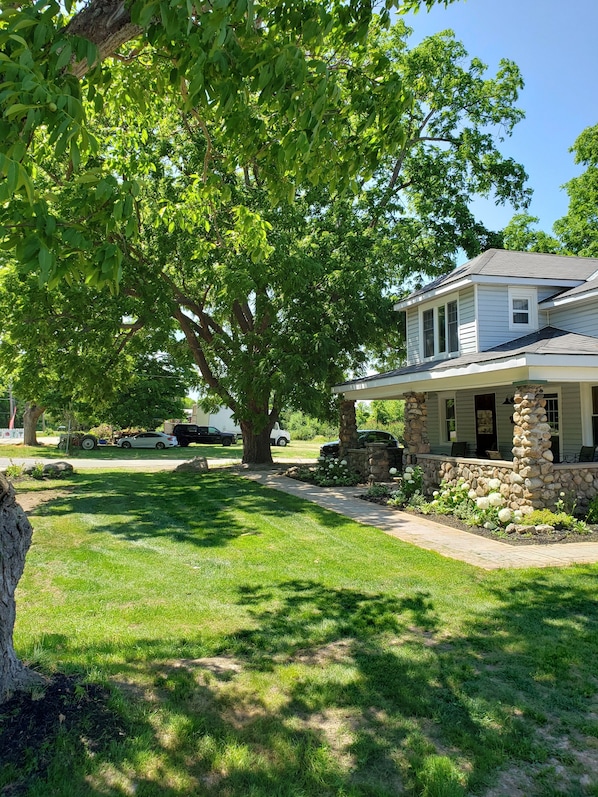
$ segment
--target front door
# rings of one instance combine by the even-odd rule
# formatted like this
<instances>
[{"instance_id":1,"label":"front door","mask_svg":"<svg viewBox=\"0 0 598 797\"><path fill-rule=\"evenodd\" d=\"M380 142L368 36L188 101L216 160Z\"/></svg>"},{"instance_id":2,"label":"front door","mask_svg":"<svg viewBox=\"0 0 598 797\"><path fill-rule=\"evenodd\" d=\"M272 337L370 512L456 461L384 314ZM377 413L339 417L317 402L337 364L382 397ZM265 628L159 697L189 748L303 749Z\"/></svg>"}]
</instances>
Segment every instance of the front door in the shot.
<instances>
[{"instance_id":1,"label":"front door","mask_svg":"<svg viewBox=\"0 0 598 797\"><path fill-rule=\"evenodd\" d=\"M476 440L476 456L486 458L486 450L497 450L495 394L490 394L475 395Z\"/></svg>"}]
</instances>

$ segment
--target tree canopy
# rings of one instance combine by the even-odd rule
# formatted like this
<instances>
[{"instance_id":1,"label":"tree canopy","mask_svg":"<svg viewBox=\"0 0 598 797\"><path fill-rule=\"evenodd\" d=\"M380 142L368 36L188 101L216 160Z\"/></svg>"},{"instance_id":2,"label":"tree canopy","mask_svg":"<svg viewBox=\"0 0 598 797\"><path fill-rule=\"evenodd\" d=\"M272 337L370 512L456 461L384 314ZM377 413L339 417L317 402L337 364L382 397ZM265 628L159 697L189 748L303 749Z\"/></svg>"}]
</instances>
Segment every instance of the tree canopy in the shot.
<instances>
[{"instance_id":1,"label":"tree canopy","mask_svg":"<svg viewBox=\"0 0 598 797\"><path fill-rule=\"evenodd\" d=\"M132 240L138 231L133 203L139 187L134 171L118 181L96 161L101 145L90 126L96 115L103 112L117 62L122 64L117 91L119 105L143 117L156 99L168 94L178 112L211 122L229 142L230 168L258 164L262 181L272 195L289 197L300 182L320 183L345 188L374 170L380 154L405 138L396 114L410 102L405 86L385 74L386 62L345 63L348 50L364 48L373 14L370 0L278 1L222 0L197 6L182 0L135 0L93 0L75 14L72 2L40 1L5 5L0 15L0 227L7 232L2 245L18 252L19 259L49 282L82 273L95 284L118 282L123 251L112 232L121 225ZM56 195L77 189L77 212L71 219L55 212ZM86 219L95 219L105 227L105 238L100 246L91 244L84 232ZM434 0L404 0L402 9L434 4ZM392 2L381 7L382 24L388 24ZM43 192L39 189L40 175L50 178ZM351 93L341 91L342 82L354 84Z\"/></svg>"},{"instance_id":2,"label":"tree canopy","mask_svg":"<svg viewBox=\"0 0 598 797\"><path fill-rule=\"evenodd\" d=\"M495 78L446 31L410 49L407 28L400 22L388 29L388 12L374 18L365 3L295 4L254 9L246 4L209 6L186 17L178 5L134 4L111 33L101 30L111 4L93 2L69 21L58 6L39 4L11 10L3 19L5 87L3 94L6 180L0 187L11 200L1 204L5 249L14 252L21 273L40 272L44 282L118 286L139 329L157 329L176 321L205 383L216 397L233 409L246 434L247 457L269 459L268 432L284 405L322 416L330 405L329 385L360 369L374 352L388 362L390 350L400 351L400 338L392 314L393 300L406 284L448 270L459 247L472 256L495 242L496 234L482 226L469 208L478 194L523 208L528 200L523 167L502 156L493 129L508 135L523 113L515 105L522 80L514 63L503 61ZM90 28L90 12L100 12L98 28Z\"/></svg>"},{"instance_id":3,"label":"tree canopy","mask_svg":"<svg viewBox=\"0 0 598 797\"><path fill-rule=\"evenodd\" d=\"M504 231L504 248L517 250L547 252L585 257L598 257L598 124L584 130L576 140L571 150L575 155L575 163L586 167L583 172L566 183L564 187L569 197L569 207L566 215L553 224L553 236L536 228L539 218L525 214L515 215Z\"/></svg>"},{"instance_id":4,"label":"tree canopy","mask_svg":"<svg viewBox=\"0 0 598 797\"><path fill-rule=\"evenodd\" d=\"M297 185L293 202L274 201L262 163L255 160L238 167L237 142L229 137L215 115L179 112L176 99L168 94L154 100L143 116L119 100L124 84L117 75L136 73L140 86L147 77L142 63L115 66L103 113L90 128L101 147L85 184L104 195L128 182L134 172L136 189L129 208L111 228L111 241L122 254L121 290L132 304L128 310L140 327L149 329L175 319L205 383L218 401L231 408L244 429L247 458L269 458L269 429L285 406L322 416L330 409L329 386L350 371L358 372L373 352L388 360L389 350L400 351L400 335L391 306L406 282L451 268L458 247L473 255L492 243L496 234L484 228L469 209L473 197L482 194L523 207L528 199L524 168L503 156L488 128L498 124L507 135L522 114L515 104L522 79L514 63L502 62L497 76L489 78L481 61L470 59L451 33L439 34L410 49L408 29L399 22L388 32L373 24L366 48L360 44L345 52L343 95L349 96L360 79L366 92L370 65L385 62L387 82L410 87L411 102L395 112L394 123L405 135L349 193L338 194L325 183ZM99 246L106 229L102 217L88 217L82 232L90 247ZM80 204L80 184L73 184L54 205L65 215ZM128 240L125 216L135 219L135 241ZM343 147L345 132L335 145Z\"/></svg>"},{"instance_id":5,"label":"tree canopy","mask_svg":"<svg viewBox=\"0 0 598 797\"><path fill-rule=\"evenodd\" d=\"M166 315L162 323L143 329L130 315L135 303L123 293L115 297L84 285L62 283L52 290L40 284L35 275L21 275L15 265L4 261L0 282L0 313L3 323L0 339L0 378L11 382L15 395L25 402L25 435L27 444L35 444L35 423L47 407L59 415L62 410L122 426L136 425L154 427L168 417L178 417L181 400L193 379L188 352L173 336L173 324Z\"/></svg>"}]
</instances>

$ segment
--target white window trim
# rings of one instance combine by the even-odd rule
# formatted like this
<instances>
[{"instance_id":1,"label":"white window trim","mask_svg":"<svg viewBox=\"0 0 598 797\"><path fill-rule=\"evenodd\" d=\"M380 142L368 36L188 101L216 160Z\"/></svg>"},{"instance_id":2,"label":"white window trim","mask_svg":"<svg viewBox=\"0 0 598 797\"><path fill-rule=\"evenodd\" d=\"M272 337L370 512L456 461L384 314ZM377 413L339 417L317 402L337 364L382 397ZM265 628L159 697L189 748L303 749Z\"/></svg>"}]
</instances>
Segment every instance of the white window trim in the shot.
<instances>
[{"instance_id":1,"label":"white window trim","mask_svg":"<svg viewBox=\"0 0 598 797\"><path fill-rule=\"evenodd\" d=\"M453 441L444 437L446 430L446 401L452 399L455 401L455 440L458 440L456 404L456 392L444 392L438 394L439 410L438 409L440 428L441 444L451 444Z\"/></svg>"},{"instance_id":2,"label":"white window trim","mask_svg":"<svg viewBox=\"0 0 598 797\"><path fill-rule=\"evenodd\" d=\"M419 309L419 336L420 344L419 346L421 361L426 362L448 359L459 355L461 343L460 336L460 306L458 294L451 297L447 296L443 297L432 304L427 304ZM454 301L457 305L457 331L458 349L453 351L448 351L449 342L448 321L448 311L446 314L446 344L447 350L441 352L437 350L439 341L438 334L438 309L442 306L446 307ZM434 354L431 356L425 356L424 347L424 312L433 310L434 314Z\"/></svg>"},{"instance_id":3,"label":"white window trim","mask_svg":"<svg viewBox=\"0 0 598 797\"><path fill-rule=\"evenodd\" d=\"M592 422L593 414L592 387L598 386L598 382L592 383L582 383L580 392L581 404L582 438L582 445L593 445L593 431Z\"/></svg>"},{"instance_id":4,"label":"white window trim","mask_svg":"<svg viewBox=\"0 0 598 797\"><path fill-rule=\"evenodd\" d=\"M562 435L563 419L563 406L560 386L553 389L544 389L544 394L552 395L556 395L557 403L558 407L559 421L559 431L555 436L562 440L563 434Z\"/></svg>"},{"instance_id":5,"label":"white window trim","mask_svg":"<svg viewBox=\"0 0 598 797\"><path fill-rule=\"evenodd\" d=\"M527 333L538 330L538 305L537 290L533 288L526 288L509 286L508 295L509 329L511 331ZM528 324L516 323L513 320L513 301L516 299L527 299L529 304Z\"/></svg>"}]
</instances>

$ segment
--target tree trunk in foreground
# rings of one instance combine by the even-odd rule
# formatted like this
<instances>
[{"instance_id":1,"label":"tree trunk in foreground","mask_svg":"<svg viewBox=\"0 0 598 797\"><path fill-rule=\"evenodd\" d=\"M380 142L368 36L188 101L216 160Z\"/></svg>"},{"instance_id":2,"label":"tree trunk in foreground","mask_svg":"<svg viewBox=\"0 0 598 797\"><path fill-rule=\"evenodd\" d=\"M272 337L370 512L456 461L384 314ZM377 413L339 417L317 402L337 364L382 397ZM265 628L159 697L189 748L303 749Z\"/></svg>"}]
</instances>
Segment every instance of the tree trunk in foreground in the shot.
<instances>
[{"instance_id":1,"label":"tree trunk in foreground","mask_svg":"<svg viewBox=\"0 0 598 797\"><path fill-rule=\"evenodd\" d=\"M242 462L245 464L273 464L270 442L270 430L268 426L259 433L255 433L251 426L241 421L241 427L243 435L243 449L244 449Z\"/></svg>"},{"instance_id":2,"label":"tree trunk in foreground","mask_svg":"<svg viewBox=\"0 0 598 797\"><path fill-rule=\"evenodd\" d=\"M37 422L43 413L45 408L33 403L27 403L26 408L23 414L24 436L24 445L34 446L38 445L36 434Z\"/></svg>"},{"instance_id":3,"label":"tree trunk in foreground","mask_svg":"<svg viewBox=\"0 0 598 797\"><path fill-rule=\"evenodd\" d=\"M13 487L3 474L0 474L0 703L4 702L16 691L27 689L44 682L43 676L30 670L17 658L13 645L13 632L16 614L15 591L24 569L26 554L30 546L32 535L32 527L22 508L17 504Z\"/></svg>"}]
</instances>

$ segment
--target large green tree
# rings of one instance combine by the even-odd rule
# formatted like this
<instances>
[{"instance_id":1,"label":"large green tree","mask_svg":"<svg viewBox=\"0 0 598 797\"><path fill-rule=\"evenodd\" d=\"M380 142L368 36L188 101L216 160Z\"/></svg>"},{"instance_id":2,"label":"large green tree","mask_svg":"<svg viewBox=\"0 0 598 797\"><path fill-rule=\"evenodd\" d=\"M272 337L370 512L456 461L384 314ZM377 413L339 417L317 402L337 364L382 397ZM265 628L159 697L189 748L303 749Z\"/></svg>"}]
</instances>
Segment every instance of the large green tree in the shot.
<instances>
[{"instance_id":1,"label":"large green tree","mask_svg":"<svg viewBox=\"0 0 598 797\"><path fill-rule=\"evenodd\" d=\"M571 150L575 155L575 163L585 167L581 174L571 179L564 186L569 198L569 207L566 215L554 223L552 235L537 228L539 218L526 214L518 214L514 216L504 230L504 246L508 249L530 251L547 252L585 257L598 257L598 124L584 130L576 140Z\"/></svg>"},{"instance_id":2,"label":"large green tree","mask_svg":"<svg viewBox=\"0 0 598 797\"><path fill-rule=\"evenodd\" d=\"M270 0L256 5L250 0L222 0L198 5L181 0L93 0L72 16L72 2L26 2L4 6L0 16L0 228L9 233L3 244L19 250L19 258L49 281L79 273L99 284L118 282L123 249L113 230L121 224L130 240L137 234L133 204L138 187L134 170L123 181L107 182L99 192L94 179L102 164L93 158L101 149L91 126L96 115L103 112L113 77L114 63L125 64L111 100L143 117L156 99L168 95L177 111L208 119L229 142L229 168L259 164L261 179L275 197L288 196L304 181L346 188L360 175L370 174L381 154L404 138L396 114L410 101L407 89L385 76L384 63L375 64L365 85L357 84L352 92L340 91L346 78L345 53L367 38L373 7L370 0ZM77 204L70 215L57 216L53 205L57 197L75 181L79 187ZM101 245L91 245L82 228L88 218L105 226L105 238ZM402 9L433 4L433 0L404 0ZM39 191L39 176L47 172L53 190ZM386 23L393 3L389 1L381 7ZM48 173L50 154L55 162Z\"/></svg>"},{"instance_id":3,"label":"large green tree","mask_svg":"<svg viewBox=\"0 0 598 797\"><path fill-rule=\"evenodd\" d=\"M151 88L143 59L113 69L104 113L90 129L99 145L84 180L72 181L55 192L51 176L61 166L50 155L40 162L44 172L38 178L52 201L52 210L82 258L105 245L107 232L113 252L120 252L121 299L113 301L105 321L131 315L137 328L154 335L176 321L210 394L233 410L244 432L246 462L270 462L269 432L284 406L323 416L329 408L330 384L359 369L374 351L385 358L400 346L399 328L393 323L392 302L406 281L429 277L451 267L458 248L473 256L494 240L469 209L476 194L520 204L527 202L523 167L503 157L488 129L497 124L508 134L522 115L515 105L522 78L514 64L503 61L495 78L489 78L480 60L468 60L464 49L449 32L435 36L410 49L408 28L398 22L389 33L374 25L367 42L344 47L336 81L342 97L368 96L382 70L386 76L377 103L387 101L387 86L410 86L411 103L398 101L376 137L388 136L386 157L374 157L381 149L367 137L370 98L354 114L351 127L338 134L329 129L329 146L340 149L361 130L364 159L372 164L351 194L335 194L328 185L299 185L294 201L273 203L265 164L256 158L238 167L237 143L221 125L219 111L179 113L175 94L157 97L142 117L122 99L128 79ZM89 190L107 202L113 213L108 229L101 213L77 220ZM17 246L23 264L41 238L36 229ZM274 119L263 141L283 136L285 125ZM128 202L110 203L125 185L132 186ZM259 95L246 105L256 117L261 113ZM127 234L134 218L135 242Z\"/></svg>"},{"instance_id":4,"label":"large green tree","mask_svg":"<svg viewBox=\"0 0 598 797\"><path fill-rule=\"evenodd\" d=\"M409 48L409 30L397 23L389 33L375 27L366 45L357 44L343 54L341 91L365 94L383 64L387 82L410 86L412 100L408 107L395 107L392 124L405 134L350 195L337 195L326 186L300 186L293 203L272 203L262 164L254 160L238 170L230 150L235 147L212 116L179 115L167 98L154 108L154 116L140 119L124 111L93 130L99 141L109 141L94 185L103 193L110 173L114 182L125 181L132 163L141 179L132 207L139 233L136 243L128 246L122 224L112 232L124 253L121 289L136 297L145 324L154 320L143 308L163 298L180 327L206 386L219 401L233 409L243 429L247 462L271 461L268 432L285 406L324 416L331 383L360 368L373 351L384 357L401 342L392 312L393 299L407 282L434 275L452 267L456 251L462 247L471 257L495 241L495 233L485 229L469 208L475 195L493 196L498 200L524 206L528 198L523 167L502 155L489 130L495 124L508 134L522 115L515 105L522 79L514 63L503 62L496 77L488 77L480 60L468 60L466 50L447 32ZM102 227L89 220L84 234L98 235ZM335 146L343 146L346 131Z\"/></svg>"},{"instance_id":5,"label":"large green tree","mask_svg":"<svg viewBox=\"0 0 598 797\"><path fill-rule=\"evenodd\" d=\"M134 300L124 294L115 297L84 285L62 283L51 291L34 276L21 274L15 264L5 261L0 269L0 314L3 320L0 336L0 378L11 383L14 392L24 403L25 444L36 445L36 422L47 408L56 414L63 410L114 423L156 425L179 407L181 398L193 380L188 353L174 337L174 326L162 309L162 324L154 324L151 329L140 324ZM152 314L155 321L161 314L157 306Z\"/></svg>"},{"instance_id":6,"label":"large green tree","mask_svg":"<svg viewBox=\"0 0 598 797\"><path fill-rule=\"evenodd\" d=\"M572 150L575 154L575 162L586 168L579 176L573 178L564 185L569 198L569 207L566 215L554 223L554 231L566 252L584 257L598 257L598 124L584 130L575 142Z\"/></svg>"}]
</instances>

